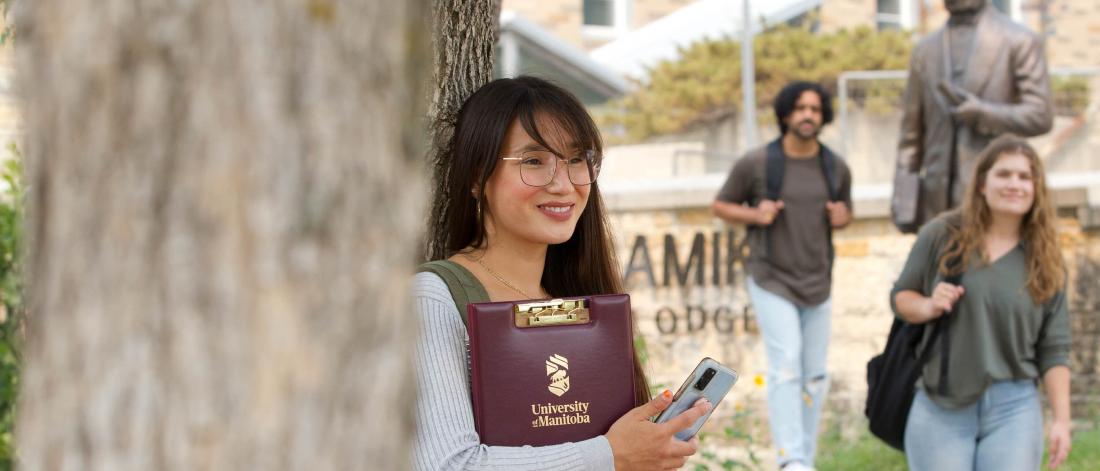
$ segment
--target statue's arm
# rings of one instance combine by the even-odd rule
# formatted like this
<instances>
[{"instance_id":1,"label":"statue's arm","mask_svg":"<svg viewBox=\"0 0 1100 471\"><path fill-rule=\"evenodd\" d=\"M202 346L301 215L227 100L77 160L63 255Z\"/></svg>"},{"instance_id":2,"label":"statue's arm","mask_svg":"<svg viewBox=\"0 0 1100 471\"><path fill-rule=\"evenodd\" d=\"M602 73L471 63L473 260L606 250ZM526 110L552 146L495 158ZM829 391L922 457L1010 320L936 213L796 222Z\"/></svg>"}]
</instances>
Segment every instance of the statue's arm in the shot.
<instances>
[{"instance_id":1,"label":"statue's arm","mask_svg":"<svg viewBox=\"0 0 1100 471\"><path fill-rule=\"evenodd\" d=\"M1016 42L1011 52L1014 77L1020 100L1016 103L999 103L988 101L982 101L981 126L996 133L1009 132L1025 136L1033 136L1049 132L1053 123L1052 96L1049 75L1042 43L1037 36L1030 35L1024 40Z\"/></svg>"}]
</instances>

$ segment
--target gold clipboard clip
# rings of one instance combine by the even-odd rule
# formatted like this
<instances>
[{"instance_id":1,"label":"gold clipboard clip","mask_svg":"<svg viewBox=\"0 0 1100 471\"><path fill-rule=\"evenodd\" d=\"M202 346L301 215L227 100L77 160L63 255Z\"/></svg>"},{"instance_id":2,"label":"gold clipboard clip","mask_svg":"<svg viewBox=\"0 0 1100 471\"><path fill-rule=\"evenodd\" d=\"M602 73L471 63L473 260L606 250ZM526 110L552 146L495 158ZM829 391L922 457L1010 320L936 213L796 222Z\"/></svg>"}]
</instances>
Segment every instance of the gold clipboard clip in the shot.
<instances>
[{"instance_id":1,"label":"gold clipboard clip","mask_svg":"<svg viewBox=\"0 0 1100 471\"><path fill-rule=\"evenodd\" d=\"M588 324L590 320L590 314L584 299L571 300L554 299L546 301L532 303L516 304L514 308L516 328L528 328L552 326Z\"/></svg>"}]
</instances>

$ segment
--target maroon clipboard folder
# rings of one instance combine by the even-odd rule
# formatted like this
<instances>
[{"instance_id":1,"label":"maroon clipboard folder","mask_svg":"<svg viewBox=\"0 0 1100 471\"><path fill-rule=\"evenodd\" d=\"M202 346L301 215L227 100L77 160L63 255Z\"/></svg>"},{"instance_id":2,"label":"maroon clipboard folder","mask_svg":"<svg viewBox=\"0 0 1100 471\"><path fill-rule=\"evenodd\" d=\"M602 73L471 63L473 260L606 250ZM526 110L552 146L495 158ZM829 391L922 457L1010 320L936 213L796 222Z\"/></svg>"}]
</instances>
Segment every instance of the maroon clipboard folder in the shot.
<instances>
[{"instance_id":1,"label":"maroon clipboard folder","mask_svg":"<svg viewBox=\"0 0 1100 471\"><path fill-rule=\"evenodd\" d=\"M467 306L470 343L473 408L476 428L483 444L501 446L538 446L580 441L606 433L615 420L634 407L633 336L629 295L617 294L535 301L472 303ZM577 300L584 302L578 310Z\"/></svg>"}]
</instances>

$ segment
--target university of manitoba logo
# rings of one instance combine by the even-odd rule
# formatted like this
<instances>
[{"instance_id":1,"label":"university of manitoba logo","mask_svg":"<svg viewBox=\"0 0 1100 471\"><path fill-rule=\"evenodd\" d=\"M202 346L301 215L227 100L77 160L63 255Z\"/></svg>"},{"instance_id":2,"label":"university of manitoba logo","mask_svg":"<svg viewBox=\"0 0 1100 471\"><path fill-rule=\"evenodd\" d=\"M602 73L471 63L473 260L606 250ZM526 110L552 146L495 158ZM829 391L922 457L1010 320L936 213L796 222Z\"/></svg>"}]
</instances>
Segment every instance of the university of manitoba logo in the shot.
<instances>
[{"instance_id":1,"label":"university of manitoba logo","mask_svg":"<svg viewBox=\"0 0 1100 471\"><path fill-rule=\"evenodd\" d=\"M568 359L558 354L552 354L546 361L546 373L550 380L548 388L550 392L559 397L566 393L570 387L570 381L568 375Z\"/></svg>"}]
</instances>

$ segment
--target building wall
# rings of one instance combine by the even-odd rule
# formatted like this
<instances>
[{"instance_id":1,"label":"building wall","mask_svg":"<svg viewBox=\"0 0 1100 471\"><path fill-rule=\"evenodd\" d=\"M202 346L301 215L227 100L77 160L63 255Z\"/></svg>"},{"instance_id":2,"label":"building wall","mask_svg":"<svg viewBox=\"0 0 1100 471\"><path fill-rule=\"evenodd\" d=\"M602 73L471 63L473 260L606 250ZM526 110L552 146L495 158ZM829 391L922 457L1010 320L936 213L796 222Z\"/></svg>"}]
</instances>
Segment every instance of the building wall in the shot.
<instances>
[{"instance_id":1,"label":"building wall","mask_svg":"<svg viewBox=\"0 0 1100 471\"><path fill-rule=\"evenodd\" d=\"M502 10L511 10L533 22L554 35L576 47L583 47L581 28L583 19L582 4L581 0L502 0Z\"/></svg>"},{"instance_id":2,"label":"building wall","mask_svg":"<svg viewBox=\"0 0 1100 471\"><path fill-rule=\"evenodd\" d=\"M851 29L861 26L875 27L876 0L825 0L822 5L820 15L821 31L829 33L844 29Z\"/></svg>"},{"instance_id":3,"label":"building wall","mask_svg":"<svg viewBox=\"0 0 1100 471\"><path fill-rule=\"evenodd\" d=\"M1048 8L1048 15L1050 19L1046 49L1051 67L1100 67L1100 2L1093 0L1052 0ZM1040 30L1040 12L1024 8L1027 23L1035 30Z\"/></svg>"},{"instance_id":4,"label":"building wall","mask_svg":"<svg viewBox=\"0 0 1100 471\"><path fill-rule=\"evenodd\" d=\"M1046 35L1046 51L1049 66L1053 68L1076 68L1100 66L1100 2L1093 0L1050 0L1046 12L1047 19L1045 27L1042 20L1043 13L1037 7L1030 5L1038 2L1025 2L1021 10L1022 14L1020 21L1032 30ZM932 31L942 26L947 19L948 13L943 7L942 1L934 1L924 16L923 31Z\"/></svg>"},{"instance_id":5,"label":"building wall","mask_svg":"<svg viewBox=\"0 0 1100 471\"><path fill-rule=\"evenodd\" d=\"M589 50L606 43L610 39L606 37L594 37L583 33L583 0L502 0L502 10L512 10L549 31L565 41L579 48ZM698 0L625 0L628 4L627 30L631 31L642 27L678 9L693 3Z\"/></svg>"},{"instance_id":6,"label":"building wall","mask_svg":"<svg viewBox=\"0 0 1100 471\"><path fill-rule=\"evenodd\" d=\"M634 30L642 27L687 5L694 3L697 0L627 0L631 2L632 15L629 29Z\"/></svg>"}]
</instances>

